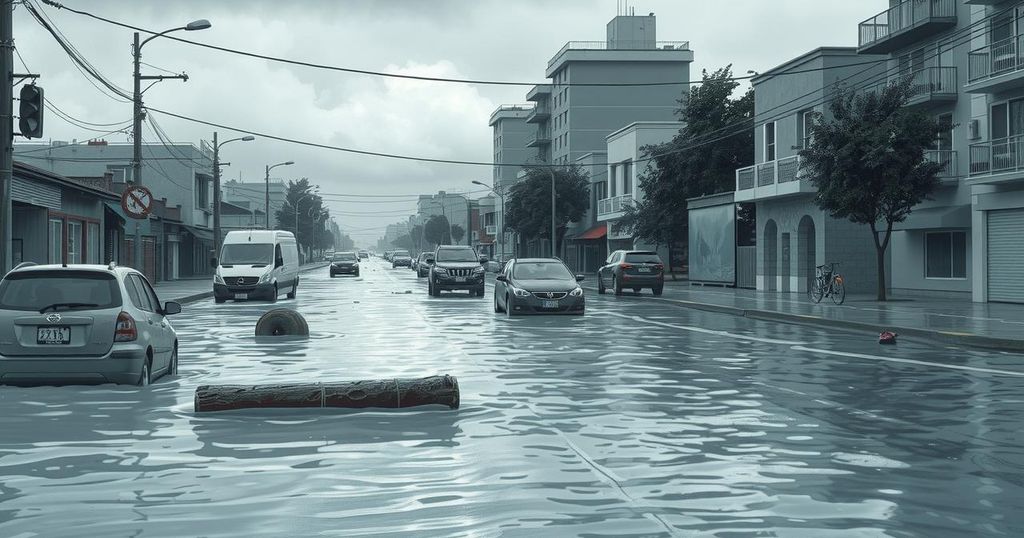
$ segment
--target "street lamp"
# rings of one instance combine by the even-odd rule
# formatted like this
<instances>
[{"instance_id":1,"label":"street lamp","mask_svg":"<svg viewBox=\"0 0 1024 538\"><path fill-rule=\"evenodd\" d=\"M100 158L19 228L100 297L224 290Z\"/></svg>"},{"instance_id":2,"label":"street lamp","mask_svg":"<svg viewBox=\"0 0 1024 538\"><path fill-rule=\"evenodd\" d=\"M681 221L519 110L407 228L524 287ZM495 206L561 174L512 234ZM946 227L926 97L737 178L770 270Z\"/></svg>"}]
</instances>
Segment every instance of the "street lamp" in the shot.
<instances>
[{"instance_id":1,"label":"street lamp","mask_svg":"<svg viewBox=\"0 0 1024 538\"><path fill-rule=\"evenodd\" d=\"M265 185L266 189L265 194L265 229L270 230L270 218L269 214L270 208L270 197L269 188L270 170L277 167L282 166L293 165L295 161L288 161L266 166L265 175Z\"/></svg>"},{"instance_id":2,"label":"street lamp","mask_svg":"<svg viewBox=\"0 0 1024 538\"><path fill-rule=\"evenodd\" d=\"M213 166L214 176L214 231L215 239L214 248L216 255L219 255L222 240L221 221L221 191L220 170L221 164L219 160L219 153L220 147L231 142L240 141L248 142L256 140L254 136L248 135L241 137L230 139L226 141L218 143L218 133L214 132L213 140L214 152L214 162Z\"/></svg>"},{"instance_id":3,"label":"street lamp","mask_svg":"<svg viewBox=\"0 0 1024 538\"><path fill-rule=\"evenodd\" d=\"M141 146L142 136L142 96L141 81L146 80L151 80L155 83L167 79L179 79L186 82L188 78L187 74L173 75L144 76L140 74L141 50L145 44L154 39L178 30L193 31L206 29L211 27L211 23L205 19L198 19L184 26L169 29L151 36L140 43L140 32L134 32L133 52L133 61L134 65L133 78L134 83L133 98L133 174L134 185L142 186L142 150ZM134 248L135 254L133 264L138 267L142 259L141 230L137 222Z\"/></svg>"},{"instance_id":4,"label":"street lamp","mask_svg":"<svg viewBox=\"0 0 1024 538\"><path fill-rule=\"evenodd\" d=\"M551 257L555 259L556 255L556 200L555 175L554 166L548 168L551 179Z\"/></svg>"},{"instance_id":5,"label":"street lamp","mask_svg":"<svg viewBox=\"0 0 1024 538\"><path fill-rule=\"evenodd\" d=\"M505 240L504 229L504 222L505 218L504 207L505 202L504 197L504 193L482 182L475 180L471 183L482 186L488 189L498 197L500 202L500 225L498 230L499 248L499 264L504 261L504 244Z\"/></svg>"},{"instance_id":6,"label":"street lamp","mask_svg":"<svg viewBox=\"0 0 1024 538\"><path fill-rule=\"evenodd\" d=\"M295 204L294 210L295 214L295 237L297 246L301 245L299 244L299 231L298 210L302 200L311 196L318 196L318 190L314 190L314 192L308 193L304 195L297 200ZM315 189L319 189L319 185L315 185Z\"/></svg>"}]
</instances>

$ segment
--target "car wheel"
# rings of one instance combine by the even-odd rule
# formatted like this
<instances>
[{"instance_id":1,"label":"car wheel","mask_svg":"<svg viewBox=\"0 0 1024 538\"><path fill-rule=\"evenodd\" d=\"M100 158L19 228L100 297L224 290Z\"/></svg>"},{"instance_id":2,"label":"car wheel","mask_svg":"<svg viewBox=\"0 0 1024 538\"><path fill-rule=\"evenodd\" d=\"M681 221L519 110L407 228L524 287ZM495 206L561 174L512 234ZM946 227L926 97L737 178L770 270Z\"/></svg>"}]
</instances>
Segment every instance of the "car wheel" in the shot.
<instances>
[{"instance_id":1,"label":"car wheel","mask_svg":"<svg viewBox=\"0 0 1024 538\"><path fill-rule=\"evenodd\" d=\"M598 290L598 294L605 294L606 290L606 289L603 284L603 280L600 274L601 273L598 273L597 278Z\"/></svg>"},{"instance_id":2,"label":"car wheel","mask_svg":"<svg viewBox=\"0 0 1024 538\"><path fill-rule=\"evenodd\" d=\"M618 280L617 276L613 276L612 285L614 292L615 296L622 296L622 287Z\"/></svg>"},{"instance_id":3,"label":"car wheel","mask_svg":"<svg viewBox=\"0 0 1024 538\"><path fill-rule=\"evenodd\" d=\"M634 293L639 294L641 292L642 288L632 288L632 289Z\"/></svg>"},{"instance_id":4,"label":"car wheel","mask_svg":"<svg viewBox=\"0 0 1024 538\"><path fill-rule=\"evenodd\" d=\"M296 298L298 283L299 285L299 280L300 279L296 278L293 284L291 292L288 293L287 296L288 299L294 299Z\"/></svg>"},{"instance_id":5,"label":"car wheel","mask_svg":"<svg viewBox=\"0 0 1024 538\"><path fill-rule=\"evenodd\" d=\"M515 314L513 299L508 295L506 295L505 306L505 311L508 317L513 317Z\"/></svg>"},{"instance_id":6,"label":"car wheel","mask_svg":"<svg viewBox=\"0 0 1024 538\"><path fill-rule=\"evenodd\" d=\"M176 376L178 373L178 347L176 342L174 346L168 368L167 375L172 376Z\"/></svg>"},{"instance_id":7,"label":"car wheel","mask_svg":"<svg viewBox=\"0 0 1024 538\"><path fill-rule=\"evenodd\" d=\"M276 282L273 287L272 294L271 298L270 298L269 302L274 303L276 303L278 298L279 291Z\"/></svg>"},{"instance_id":8,"label":"car wheel","mask_svg":"<svg viewBox=\"0 0 1024 538\"><path fill-rule=\"evenodd\" d=\"M493 300L494 302L494 312L497 313L501 313L502 311L501 307L500 307L497 294L494 294Z\"/></svg>"},{"instance_id":9,"label":"car wheel","mask_svg":"<svg viewBox=\"0 0 1024 538\"><path fill-rule=\"evenodd\" d=\"M355 277L359 277L360 276L360 272L358 271L356 271L354 275Z\"/></svg>"},{"instance_id":10,"label":"car wheel","mask_svg":"<svg viewBox=\"0 0 1024 538\"><path fill-rule=\"evenodd\" d=\"M476 291L476 295L479 297L484 297L485 293L485 288L486 287L482 286Z\"/></svg>"},{"instance_id":11,"label":"car wheel","mask_svg":"<svg viewBox=\"0 0 1024 538\"><path fill-rule=\"evenodd\" d=\"M659 286L652 289L653 294L656 296L661 296L663 293L663 286Z\"/></svg>"},{"instance_id":12,"label":"car wheel","mask_svg":"<svg viewBox=\"0 0 1024 538\"><path fill-rule=\"evenodd\" d=\"M147 357L147 360L143 363L139 378L136 383L137 386L144 387L149 385L151 381L150 361Z\"/></svg>"}]
</instances>

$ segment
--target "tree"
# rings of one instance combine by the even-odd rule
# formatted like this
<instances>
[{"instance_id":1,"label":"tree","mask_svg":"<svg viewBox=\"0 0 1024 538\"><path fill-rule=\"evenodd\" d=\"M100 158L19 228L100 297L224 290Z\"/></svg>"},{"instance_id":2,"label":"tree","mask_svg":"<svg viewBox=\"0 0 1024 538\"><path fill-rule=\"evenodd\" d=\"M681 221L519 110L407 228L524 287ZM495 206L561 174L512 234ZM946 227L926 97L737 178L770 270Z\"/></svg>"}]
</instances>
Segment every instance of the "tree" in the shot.
<instances>
[{"instance_id":1,"label":"tree","mask_svg":"<svg viewBox=\"0 0 1024 538\"><path fill-rule=\"evenodd\" d=\"M831 119L818 114L812 125L810 147L800 152L802 170L817 189L815 203L834 218L845 218L855 223L868 225L875 245L878 283L877 300L886 301L884 257L891 237L893 225L906 219L915 205L928 198L939 185L937 174L944 168L944 164L925 160L924 151L933 146L940 133L950 129L921 112L904 106L915 91L911 79L885 86L880 92L857 92L840 87L829 108Z\"/></svg>"},{"instance_id":2,"label":"tree","mask_svg":"<svg viewBox=\"0 0 1024 538\"><path fill-rule=\"evenodd\" d=\"M452 239L454 244L459 244L465 235L465 231L460 224L453 224L450 231Z\"/></svg>"},{"instance_id":3,"label":"tree","mask_svg":"<svg viewBox=\"0 0 1024 538\"><path fill-rule=\"evenodd\" d=\"M431 215L428 219L423 228L423 237L429 242L434 245L446 244L450 243L450 224L446 217L442 215Z\"/></svg>"},{"instance_id":4,"label":"tree","mask_svg":"<svg viewBox=\"0 0 1024 538\"><path fill-rule=\"evenodd\" d=\"M329 211L324 207L322 198L313 192L308 178L303 178L297 181L288 181L284 205L276 213L277 225L278 229L290 231L297 234L297 242L300 246L304 246L308 249L316 247L314 243L318 235L322 234L322 224L329 215ZM296 215L298 219L298 226L296 226Z\"/></svg>"},{"instance_id":5,"label":"tree","mask_svg":"<svg viewBox=\"0 0 1024 538\"><path fill-rule=\"evenodd\" d=\"M746 129L736 134L726 135L738 124L753 119L754 104L752 87L738 99L731 98L739 83L732 79L731 64L710 74L704 70L701 85L691 88L688 96L678 100L680 107L676 112L684 124L679 133L668 143L644 146L641 151L648 164L639 176L638 187L643 194L643 199L626 208L624 216L612 225L615 233L624 231L645 242L669 248L669 259L673 259L675 243L688 239L687 199L730 191L734 188L735 170L753 164L753 129Z\"/></svg>"},{"instance_id":6,"label":"tree","mask_svg":"<svg viewBox=\"0 0 1024 538\"><path fill-rule=\"evenodd\" d=\"M399 237L392 241L392 245L398 248L405 249L411 252L414 250L414 246L415 244L410 234L406 234Z\"/></svg>"},{"instance_id":7,"label":"tree","mask_svg":"<svg viewBox=\"0 0 1024 538\"><path fill-rule=\"evenodd\" d=\"M550 167L526 167L526 177L511 187L506 202L506 227L528 238L551 238L551 182ZM556 213L556 252L560 251L561 243L566 231L568 223L578 221L582 218L589 206L589 176L580 166L572 165L555 169Z\"/></svg>"},{"instance_id":8,"label":"tree","mask_svg":"<svg viewBox=\"0 0 1024 538\"><path fill-rule=\"evenodd\" d=\"M421 225L415 225L410 231L409 235L413 242L413 251L418 252L423 251L423 233L424 227Z\"/></svg>"}]
</instances>

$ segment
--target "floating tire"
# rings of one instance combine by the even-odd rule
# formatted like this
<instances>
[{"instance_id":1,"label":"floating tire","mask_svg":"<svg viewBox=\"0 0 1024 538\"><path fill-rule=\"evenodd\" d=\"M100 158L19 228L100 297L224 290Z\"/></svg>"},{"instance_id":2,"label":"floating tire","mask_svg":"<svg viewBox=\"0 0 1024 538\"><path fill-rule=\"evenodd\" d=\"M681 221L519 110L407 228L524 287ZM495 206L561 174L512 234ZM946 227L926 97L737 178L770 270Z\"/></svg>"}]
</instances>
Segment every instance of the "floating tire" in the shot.
<instances>
[{"instance_id":1,"label":"floating tire","mask_svg":"<svg viewBox=\"0 0 1024 538\"><path fill-rule=\"evenodd\" d=\"M256 325L255 332L255 336L260 337L295 336L309 336L309 328L307 323L303 316L294 310L281 308L271 310L262 315Z\"/></svg>"}]
</instances>

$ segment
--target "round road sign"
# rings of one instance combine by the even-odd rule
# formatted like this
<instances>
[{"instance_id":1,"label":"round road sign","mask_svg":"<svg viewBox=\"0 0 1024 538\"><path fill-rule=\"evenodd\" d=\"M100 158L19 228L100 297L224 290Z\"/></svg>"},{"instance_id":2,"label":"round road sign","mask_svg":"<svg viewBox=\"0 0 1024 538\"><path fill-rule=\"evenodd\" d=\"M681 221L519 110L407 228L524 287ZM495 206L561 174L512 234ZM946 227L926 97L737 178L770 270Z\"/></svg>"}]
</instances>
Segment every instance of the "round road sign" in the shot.
<instances>
[{"instance_id":1,"label":"round road sign","mask_svg":"<svg viewBox=\"0 0 1024 538\"><path fill-rule=\"evenodd\" d=\"M122 195L121 204L122 208L129 217L137 219L145 219L150 213L152 208L153 198L152 194L145 186L129 186Z\"/></svg>"}]
</instances>

